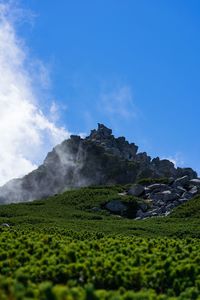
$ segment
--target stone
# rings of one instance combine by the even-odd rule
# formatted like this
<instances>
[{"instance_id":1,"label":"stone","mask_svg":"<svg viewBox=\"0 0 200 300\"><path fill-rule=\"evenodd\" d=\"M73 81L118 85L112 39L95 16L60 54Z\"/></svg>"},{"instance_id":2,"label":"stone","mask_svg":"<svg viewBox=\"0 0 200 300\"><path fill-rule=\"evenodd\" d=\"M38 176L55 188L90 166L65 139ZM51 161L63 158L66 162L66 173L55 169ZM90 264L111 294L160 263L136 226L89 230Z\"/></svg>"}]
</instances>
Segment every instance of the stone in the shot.
<instances>
[{"instance_id":1,"label":"stone","mask_svg":"<svg viewBox=\"0 0 200 300\"><path fill-rule=\"evenodd\" d=\"M194 196L189 192L185 192L182 196L183 198L188 199L188 200L192 198Z\"/></svg>"},{"instance_id":2,"label":"stone","mask_svg":"<svg viewBox=\"0 0 200 300\"><path fill-rule=\"evenodd\" d=\"M193 186L189 191L190 194L192 194L192 196L195 196L198 192L199 191L197 186Z\"/></svg>"},{"instance_id":3,"label":"stone","mask_svg":"<svg viewBox=\"0 0 200 300\"><path fill-rule=\"evenodd\" d=\"M123 201L117 200L112 200L108 202L105 206L106 209L113 213L118 213L123 214L127 209L126 205L121 202Z\"/></svg>"},{"instance_id":4,"label":"stone","mask_svg":"<svg viewBox=\"0 0 200 300\"><path fill-rule=\"evenodd\" d=\"M186 186L190 183L190 179L188 175L186 175L180 178L178 178L174 181L173 186L177 187L178 186L182 186L182 187Z\"/></svg>"},{"instance_id":5,"label":"stone","mask_svg":"<svg viewBox=\"0 0 200 300\"><path fill-rule=\"evenodd\" d=\"M121 192L117 194L120 196L126 196L128 194L125 192Z\"/></svg>"},{"instance_id":6,"label":"stone","mask_svg":"<svg viewBox=\"0 0 200 300\"><path fill-rule=\"evenodd\" d=\"M140 196L144 193L144 189L145 190L143 186L139 184L134 184L130 189L128 192L128 195L136 196L136 197Z\"/></svg>"},{"instance_id":7,"label":"stone","mask_svg":"<svg viewBox=\"0 0 200 300\"><path fill-rule=\"evenodd\" d=\"M169 186L165 184L156 183L156 184L149 185L147 189L149 191L156 191L154 190L159 191L161 191L159 192L164 191L169 189Z\"/></svg>"},{"instance_id":8,"label":"stone","mask_svg":"<svg viewBox=\"0 0 200 300\"><path fill-rule=\"evenodd\" d=\"M179 199L176 200L172 202L175 207L179 205Z\"/></svg>"},{"instance_id":9,"label":"stone","mask_svg":"<svg viewBox=\"0 0 200 300\"><path fill-rule=\"evenodd\" d=\"M0 226L9 227L11 226L7 223L2 223Z\"/></svg>"},{"instance_id":10,"label":"stone","mask_svg":"<svg viewBox=\"0 0 200 300\"><path fill-rule=\"evenodd\" d=\"M190 182L191 185L200 187L200 179L191 179Z\"/></svg>"},{"instance_id":11,"label":"stone","mask_svg":"<svg viewBox=\"0 0 200 300\"><path fill-rule=\"evenodd\" d=\"M136 218L139 218L140 219L144 218L145 214L141 209L139 209L136 214Z\"/></svg>"},{"instance_id":12,"label":"stone","mask_svg":"<svg viewBox=\"0 0 200 300\"><path fill-rule=\"evenodd\" d=\"M154 195L154 192L151 196L151 199L157 202L163 201L166 202L175 200L179 198L179 195L176 193L171 192L173 191L167 190L162 192L156 193Z\"/></svg>"},{"instance_id":13,"label":"stone","mask_svg":"<svg viewBox=\"0 0 200 300\"><path fill-rule=\"evenodd\" d=\"M187 202L189 200L186 198L179 198L178 200L181 204Z\"/></svg>"},{"instance_id":14,"label":"stone","mask_svg":"<svg viewBox=\"0 0 200 300\"><path fill-rule=\"evenodd\" d=\"M181 186L177 186L177 187L172 190L177 193L177 195L178 193L180 197L184 192L188 191Z\"/></svg>"},{"instance_id":15,"label":"stone","mask_svg":"<svg viewBox=\"0 0 200 300\"><path fill-rule=\"evenodd\" d=\"M140 203L139 206L142 211L145 212L148 210L148 205L147 204L143 202L144 203Z\"/></svg>"},{"instance_id":16,"label":"stone","mask_svg":"<svg viewBox=\"0 0 200 300\"><path fill-rule=\"evenodd\" d=\"M172 185L173 184L175 180L174 177L169 177L168 181L169 179L169 185Z\"/></svg>"},{"instance_id":17,"label":"stone","mask_svg":"<svg viewBox=\"0 0 200 300\"><path fill-rule=\"evenodd\" d=\"M190 199L194 197L198 192L198 189L195 185L193 188L183 194L182 197L189 200Z\"/></svg>"},{"instance_id":18,"label":"stone","mask_svg":"<svg viewBox=\"0 0 200 300\"><path fill-rule=\"evenodd\" d=\"M91 211L96 212L100 212L102 210L98 207L93 207L92 206Z\"/></svg>"},{"instance_id":19,"label":"stone","mask_svg":"<svg viewBox=\"0 0 200 300\"><path fill-rule=\"evenodd\" d=\"M152 217L157 216L158 216L158 212L152 212L151 215Z\"/></svg>"},{"instance_id":20,"label":"stone","mask_svg":"<svg viewBox=\"0 0 200 300\"><path fill-rule=\"evenodd\" d=\"M145 214L147 216L156 216L160 214L161 213L161 209L160 208L156 208L150 211Z\"/></svg>"},{"instance_id":21,"label":"stone","mask_svg":"<svg viewBox=\"0 0 200 300\"><path fill-rule=\"evenodd\" d=\"M166 211L165 213L165 217L166 216L170 215L171 211Z\"/></svg>"}]
</instances>

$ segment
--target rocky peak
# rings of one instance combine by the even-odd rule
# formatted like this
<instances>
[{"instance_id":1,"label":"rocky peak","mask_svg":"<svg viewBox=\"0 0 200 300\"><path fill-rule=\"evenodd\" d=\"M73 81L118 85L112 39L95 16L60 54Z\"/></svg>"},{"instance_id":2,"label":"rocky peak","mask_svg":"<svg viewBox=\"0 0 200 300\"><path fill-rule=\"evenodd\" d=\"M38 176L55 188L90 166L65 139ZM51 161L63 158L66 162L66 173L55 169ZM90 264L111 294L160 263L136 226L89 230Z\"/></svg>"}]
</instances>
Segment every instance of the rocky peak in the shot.
<instances>
[{"instance_id":1,"label":"rocky peak","mask_svg":"<svg viewBox=\"0 0 200 300\"><path fill-rule=\"evenodd\" d=\"M115 138L112 134L112 130L106 127L105 125L98 123L98 126L97 130L92 130L91 133L86 139L95 143L96 144L101 145L107 151L123 159L130 160L134 160L137 152L138 148L134 143L130 143L126 141L125 137L121 137Z\"/></svg>"},{"instance_id":2,"label":"rocky peak","mask_svg":"<svg viewBox=\"0 0 200 300\"><path fill-rule=\"evenodd\" d=\"M174 179L188 175L189 179L197 178L197 173L189 168L176 168L173 163L167 160L162 160L158 158L153 159L145 153L137 153L138 148L134 143L130 143L123 137L119 137L115 138L111 130L102 124L98 124L98 128L91 131L90 135L83 139L76 135L72 135L69 139L56 146L52 151L48 153L44 163L35 170L22 178L8 184L0 188L0 203L7 202L17 202L38 199L61 192L67 189L83 186L96 185L122 184L133 183L140 179L148 178L152 179L165 177Z\"/></svg>"},{"instance_id":3,"label":"rocky peak","mask_svg":"<svg viewBox=\"0 0 200 300\"><path fill-rule=\"evenodd\" d=\"M89 134L88 139L93 141L100 142L104 140L108 140L109 139L113 140L114 138L114 136L112 134L112 130L108 128L103 124L98 123L98 127L96 131L96 129L92 130L91 131L90 136Z\"/></svg>"}]
</instances>

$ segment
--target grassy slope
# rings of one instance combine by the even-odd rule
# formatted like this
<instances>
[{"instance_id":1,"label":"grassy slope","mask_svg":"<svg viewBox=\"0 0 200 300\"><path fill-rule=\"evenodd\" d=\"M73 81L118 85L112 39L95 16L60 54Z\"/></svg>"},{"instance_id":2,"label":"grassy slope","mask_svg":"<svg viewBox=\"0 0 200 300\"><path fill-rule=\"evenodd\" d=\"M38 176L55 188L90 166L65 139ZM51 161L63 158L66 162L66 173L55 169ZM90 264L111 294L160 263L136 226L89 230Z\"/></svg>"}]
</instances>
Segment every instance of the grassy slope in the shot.
<instances>
[{"instance_id":1,"label":"grassy slope","mask_svg":"<svg viewBox=\"0 0 200 300\"><path fill-rule=\"evenodd\" d=\"M0 206L0 223L8 223L12 226L8 228L0 227L0 300L106 300L178 300L199 299L200 289L200 263L199 247L200 227L199 223L200 211L200 196L174 210L170 217L154 218L138 221L122 218L112 215L105 211L93 212L90 208L97 207L109 200L119 198L119 193L127 187L119 187L87 188L66 192L64 194L33 202ZM130 201L130 197L125 200Z\"/></svg>"},{"instance_id":2,"label":"grassy slope","mask_svg":"<svg viewBox=\"0 0 200 300\"><path fill-rule=\"evenodd\" d=\"M199 222L200 212L200 196L179 207L168 217L158 217L140 221L131 220L112 215L105 211L94 212L90 209L94 207L99 207L108 200L120 198L119 193L126 187L119 187L84 188L79 190L69 191L62 194L46 199L27 203L4 205L0 206L0 223L8 223L16 228L26 229L25 228L43 229L46 231L63 231L72 230L77 231L100 232L104 234L114 235L116 234L140 236L150 237L167 236L183 237L187 236L200 238L200 226Z\"/></svg>"}]
</instances>

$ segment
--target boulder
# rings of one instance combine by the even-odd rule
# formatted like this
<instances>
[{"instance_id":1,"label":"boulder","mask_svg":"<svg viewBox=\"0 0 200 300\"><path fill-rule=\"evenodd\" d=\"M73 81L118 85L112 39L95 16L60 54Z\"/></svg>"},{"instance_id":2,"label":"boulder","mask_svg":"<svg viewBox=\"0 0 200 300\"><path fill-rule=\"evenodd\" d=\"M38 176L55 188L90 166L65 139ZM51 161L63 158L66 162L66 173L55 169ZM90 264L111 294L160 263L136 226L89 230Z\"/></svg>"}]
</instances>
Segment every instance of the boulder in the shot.
<instances>
[{"instance_id":1,"label":"boulder","mask_svg":"<svg viewBox=\"0 0 200 300\"><path fill-rule=\"evenodd\" d=\"M167 216L172 212L170 211L166 211L165 214L165 216Z\"/></svg>"},{"instance_id":2,"label":"boulder","mask_svg":"<svg viewBox=\"0 0 200 300\"><path fill-rule=\"evenodd\" d=\"M194 197L198 192L198 188L195 186L188 191L183 194L182 197L189 200L190 199Z\"/></svg>"},{"instance_id":3,"label":"boulder","mask_svg":"<svg viewBox=\"0 0 200 300\"><path fill-rule=\"evenodd\" d=\"M179 203L182 203L180 204L187 202L189 200L186 198L180 198L178 199Z\"/></svg>"},{"instance_id":4,"label":"boulder","mask_svg":"<svg viewBox=\"0 0 200 300\"><path fill-rule=\"evenodd\" d=\"M180 196L185 192L188 191L182 187L182 186L178 186L172 190L175 192Z\"/></svg>"},{"instance_id":5,"label":"boulder","mask_svg":"<svg viewBox=\"0 0 200 300\"><path fill-rule=\"evenodd\" d=\"M10 227L11 226L7 223L2 223L0 226L6 227Z\"/></svg>"},{"instance_id":6,"label":"boulder","mask_svg":"<svg viewBox=\"0 0 200 300\"><path fill-rule=\"evenodd\" d=\"M190 185L196 186L200 187L200 179L194 179L190 180Z\"/></svg>"},{"instance_id":7,"label":"boulder","mask_svg":"<svg viewBox=\"0 0 200 300\"><path fill-rule=\"evenodd\" d=\"M147 189L149 191L160 191L160 192L162 191L169 190L169 186L166 184L154 183L156 184L149 185Z\"/></svg>"},{"instance_id":8,"label":"boulder","mask_svg":"<svg viewBox=\"0 0 200 300\"><path fill-rule=\"evenodd\" d=\"M143 202L144 203L140 203L139 206L139 208L144 212L146 212L148 209L148 205L147 204Z\"/></svg>"},{"instance_id":9,"label":"boulder","mask_svg":"<svg viewBox=\"0 0 200 300\"><path fill-rule=\"evenodd\" d=\"M197 186L193 186L189 191L189 193L193 196L195 196L197 194L199 190Z\"/></svg>"},{"instance_id":10,"label":"boulder","mask_svg":"<svg viewBox=\"0 0 200 300\"><path fill-rule=\"evenodd\" d=\"M162 202L160 201L166 202L175 200L179 198L179 195L176 193L171 192L173 191L167 190L165 191L151 194L151 198L152 200L158 202Z\"/></svg>"},{"instance_id":11,"label":"boulder","mask_svg":"<svg viewBox=\"0 0 200 300\"><path fill-rule=\"evenodd\" d=\"M193 196L190 192L186 192L182 195L182 199L183 198L188 200L192 198Z\"/></svg>"},{"instance_id":12,"label":"boulder","mask_svg":"<svg viewBox=\"0 0 200 300\"><path fill-rule=\"evenodd\" d=\"M177 187L178 186L184 187L188 185L190 183L190 179L188 175L186 175L180 178L178 178L174 181L173 186Z\"/></svg>"},{"instance_id":13,"label":"boulder","mask_svg":"<svg viewBox=\"0 0 200 300\"><path fill-rule=\"evenodd\" d=\"M113 213L118 213L123 214L127 209L126 205L121 202L123 201L117 200L112 200L108 202L105 206L106 209Z\"/></svg>"},{"instance_id":14,"label":"boulder","mask_svg":"<svg viewBox=\"0 0 200 300\"><path fill-rule=\"evenodd\" d=\"M130 189L128 192L128 195L136 196L136 197L140 196L144 193L144 189L145 190L143 186L139 184L134 184Z\"/></svg>"},{"instance_id":15,"label":"boulder","mask_svg":"<svg viewBox=\"0 0 200 300\"><path fill-rule=\"evenodd\" d=\"M141 219L145 217L145 213L140 209L139 209L136 214L136 219Z\"/></svg>"}]
</instances>

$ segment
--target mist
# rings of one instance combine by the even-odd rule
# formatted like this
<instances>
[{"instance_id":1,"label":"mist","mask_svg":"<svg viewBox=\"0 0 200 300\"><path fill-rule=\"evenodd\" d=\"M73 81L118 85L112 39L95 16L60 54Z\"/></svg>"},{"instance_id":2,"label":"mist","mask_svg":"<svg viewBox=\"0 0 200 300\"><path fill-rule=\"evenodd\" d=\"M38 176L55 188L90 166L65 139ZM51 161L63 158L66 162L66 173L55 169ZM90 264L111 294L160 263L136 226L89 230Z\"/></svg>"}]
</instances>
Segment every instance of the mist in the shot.
<instances>
[{"instance_id":1,"label":"mist","mask_svg":"<svg viewBox=\"0 0 200 300\"><path fill-rule=\"evenodd\" d=\"M0 159L1 163L0 172L0 186L13 178L21 177L37 168L44 158L47 152L53 148L53 146L60 142L69 136L69 132L66 128L57 126L57 124L51 119L52 106L49 108L50 112L48 116L44 114L40 99L38 99L38 95L42 94L43 89L49 81L48 74L48 70L42 62L37 58L31 56L28 47L23 39L18 35L17 30L19 23L26 17L27 19L27 13L16 6L12 2L2 1L0 3L0 97L0 134L1 138L0 149Z\"/></svg>"}]
</instances>

